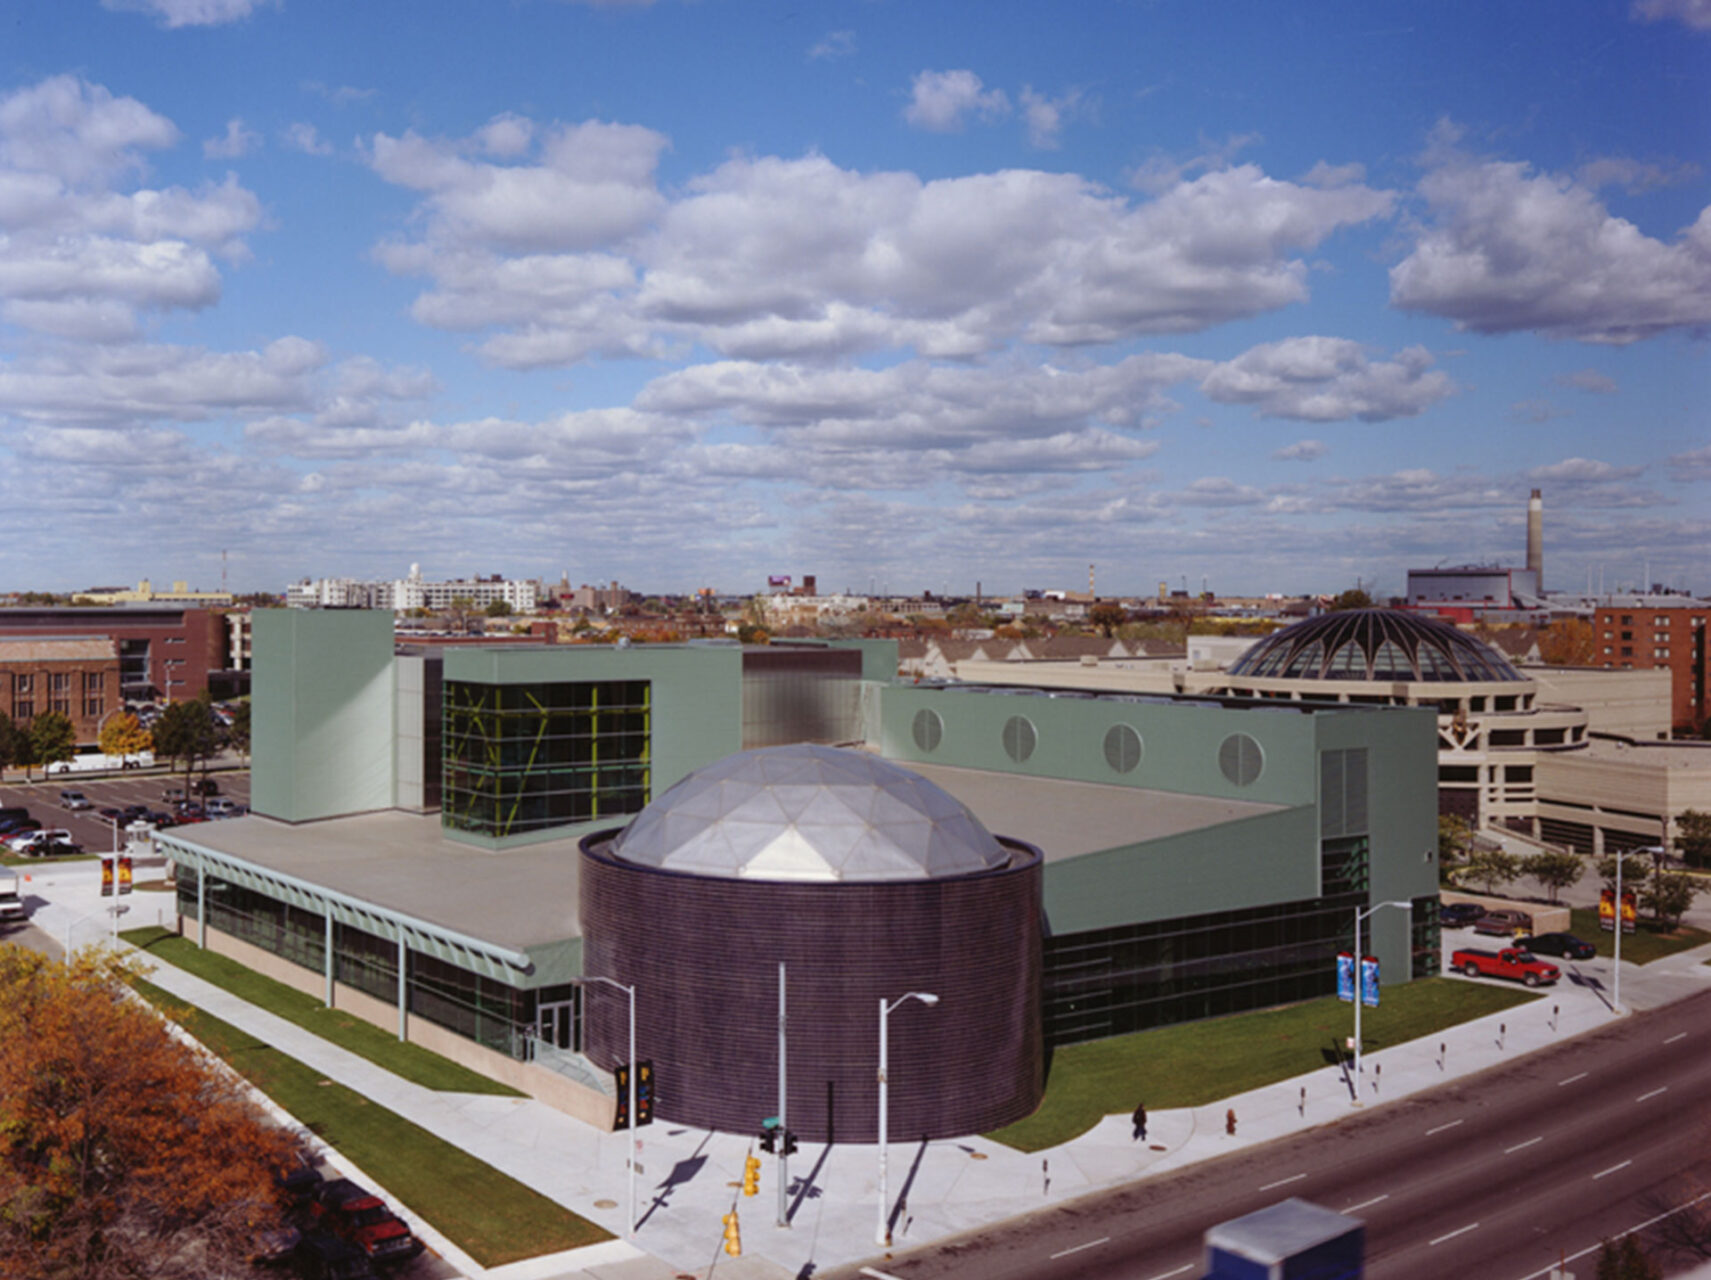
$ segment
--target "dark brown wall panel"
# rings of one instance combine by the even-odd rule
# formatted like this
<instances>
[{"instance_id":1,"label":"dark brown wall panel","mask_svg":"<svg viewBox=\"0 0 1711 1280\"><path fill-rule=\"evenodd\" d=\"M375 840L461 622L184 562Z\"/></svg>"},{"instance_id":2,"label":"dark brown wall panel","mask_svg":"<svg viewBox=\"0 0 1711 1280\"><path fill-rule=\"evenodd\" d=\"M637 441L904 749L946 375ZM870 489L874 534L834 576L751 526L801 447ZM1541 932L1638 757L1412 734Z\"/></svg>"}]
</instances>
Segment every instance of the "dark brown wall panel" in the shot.
<instances>
[{"instance_id":1,"label":"dark brown wall panel","mask_svg":"<svg viewBox=\"0 0 1711 1280\"><path fill-rule=\"evenodd\" d=\"M582 879L583 971L637 986L638 1056L655 1064L658 1118L725 1131L757 1133L764 1118L777 1114L777 965L787 963L789 1126L809 1140L871 1142L877 1138L878 1001L922 990L942 997L934 1008L910 1000L889 1015L889 1134L898 1142L984 1132L1033 1112L1043 1091L1040 1000L1040 856L1032 847L1005 840L1019 855L1008 869L955 879L882 883L789 883L696 876L633 866L605 855L609 831L584 841ZM610 1069L627 1055L627 1006L624 994L599 984L588 987L584 1043L590 1058Z\"/></svg>"}]
</instances>

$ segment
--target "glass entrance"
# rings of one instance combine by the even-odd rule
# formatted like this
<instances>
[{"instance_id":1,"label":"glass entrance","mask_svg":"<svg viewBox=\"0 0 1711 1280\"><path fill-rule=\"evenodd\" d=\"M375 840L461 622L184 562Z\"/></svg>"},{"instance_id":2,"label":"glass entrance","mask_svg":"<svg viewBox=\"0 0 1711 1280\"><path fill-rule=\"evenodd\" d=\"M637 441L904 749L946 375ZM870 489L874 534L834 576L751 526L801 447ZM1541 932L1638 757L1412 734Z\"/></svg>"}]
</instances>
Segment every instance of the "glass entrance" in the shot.
<instances>
[{"instance_id":1,"label":"glass entrance","mask_svg":"<svg viewBox=\"0 0 1711 1280\"><path fill-rule=\"evenodd\" d=\"M536 1029L539 1041L542 1045L568 1051L576 1051L579 1046L579 1030L576 1003L573 999L539 1004Z\"/></svg>"}]
</instances>

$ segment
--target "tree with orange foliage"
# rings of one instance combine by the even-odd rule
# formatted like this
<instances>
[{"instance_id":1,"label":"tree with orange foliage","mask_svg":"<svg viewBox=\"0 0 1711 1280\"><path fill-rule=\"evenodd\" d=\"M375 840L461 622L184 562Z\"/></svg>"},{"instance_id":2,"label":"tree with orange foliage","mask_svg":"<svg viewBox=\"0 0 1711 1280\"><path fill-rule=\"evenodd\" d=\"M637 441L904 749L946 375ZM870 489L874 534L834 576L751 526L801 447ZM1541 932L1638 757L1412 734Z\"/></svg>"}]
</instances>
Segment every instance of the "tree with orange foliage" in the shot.
<instances>
[{"instance_id":1,"label":"tree with orange foliage","mask_svg":"<svg viewBox=\"0 0 1711 1280\"><path fill-rule=\"evenodd\" d=\"M9 943L0 947L0 1272L9 1280L43 1278L189 1280L242 1273L259 1232L279 1225L282 1217L273 1175L296 1151L296 1138L270 1122L234 1076L173 1035L165 1021L126 987L130 965L106 952L83 951L64 964Z\"/></svg>"},{"instance_id":2,"label":"tree with orange foliage","mask_svg":"<svg viewBox=\"0 0 1711 1280\"><path fill-rule=\"evenodd\" d=\"M1594 666L1596 651L1593 623L1583 619L1567 618L1553 620L1539 632L1537 641L1542 662L1551 666Z\"/></svg>"}]
</instances>

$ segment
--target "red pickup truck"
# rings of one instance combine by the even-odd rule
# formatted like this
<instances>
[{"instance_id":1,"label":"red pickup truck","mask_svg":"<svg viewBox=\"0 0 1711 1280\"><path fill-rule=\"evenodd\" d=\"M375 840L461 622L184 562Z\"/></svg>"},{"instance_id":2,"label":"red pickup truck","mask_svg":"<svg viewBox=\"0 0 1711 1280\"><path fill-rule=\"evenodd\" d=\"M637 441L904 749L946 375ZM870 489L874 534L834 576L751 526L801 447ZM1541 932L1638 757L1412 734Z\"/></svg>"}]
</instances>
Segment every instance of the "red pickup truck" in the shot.
<instances>
[{"instance_id":1,"label":"red pickup truck","mask_svg":"<svg viewBox=\"0 0 1711 1280\"><path fill-rule=\"evenodd\" d=\"M1556 983L1561 976L1557 966L1537 959L1528 951L1516 948L1507 948L1497 951L1470 948L1455 951L1451 958L1451 968L1460 970L1468 976L1489 976L1521 981L1529 987Z\"/></svg>"}]
</instances>

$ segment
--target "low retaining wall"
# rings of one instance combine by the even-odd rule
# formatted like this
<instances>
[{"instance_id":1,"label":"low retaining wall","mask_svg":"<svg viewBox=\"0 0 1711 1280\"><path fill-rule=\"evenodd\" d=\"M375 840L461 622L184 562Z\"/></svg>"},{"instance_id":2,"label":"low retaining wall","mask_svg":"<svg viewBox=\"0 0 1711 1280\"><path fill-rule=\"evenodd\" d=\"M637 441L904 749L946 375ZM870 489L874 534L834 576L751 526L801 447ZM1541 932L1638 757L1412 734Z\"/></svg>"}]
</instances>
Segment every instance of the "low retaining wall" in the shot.
<instances>
[{"instance_id":1,"label":"low retaining wall","mask_svg":"<svg viewBox=\"0 0 1711 1280\"><path fill-rule=\"evenodd\" d=\"M541 1066L517 1061L420 1018L407 1016L405 1023L406 1039L499 1083L505 1084L601 1130L612 1131L615 1120L615 1099ZM207 949L318 999L325 996L324 978L296 964L210 926L207 931ZM398 1027L398 1006L341 983L334 983L334 1006L396 1035ZM196 920L178 916L178 933L193 941L197 935Z\"/></svg>"},{"instance_id":2,"label":"low retaining wall","mask_svg":"<svg viewBox=\"0 0 1711 1280\"><path fill-rule=\"evenodd\" d=\"M1502 909L1519 911L1531 916L1534 934L1570 931L1572 910L1566 905L1554 905L1514 900L1492 896L1445 890L1440 893L1440 901L1444 904L1468 902L1477 904L1486 910Z\"/></svg>"}]
</instances>

